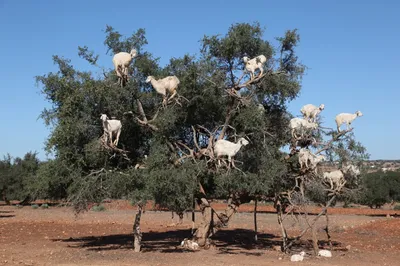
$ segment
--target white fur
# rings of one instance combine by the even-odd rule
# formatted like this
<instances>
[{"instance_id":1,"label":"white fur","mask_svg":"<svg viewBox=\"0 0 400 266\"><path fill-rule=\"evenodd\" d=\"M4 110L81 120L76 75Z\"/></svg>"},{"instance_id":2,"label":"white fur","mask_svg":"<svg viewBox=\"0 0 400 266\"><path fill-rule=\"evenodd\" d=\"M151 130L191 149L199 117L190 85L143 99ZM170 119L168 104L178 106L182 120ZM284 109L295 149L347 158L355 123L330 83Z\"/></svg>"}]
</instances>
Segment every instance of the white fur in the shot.
<instances>
[{"instance_id":1,"label":"white fur","mask_svg":"<svg viewBox=\"0 0 400 266\"><path fill-rule=\"evenodd\" d=\"M356 117L360 116L360 117L364 115L359 111L357 111L357 112L353 114L349 113L341 113L336 116L335 120L337 127L339 133L340 131L340 126L345 123L346 123L347 127L347 131L349 129L351 129L351 124Z\"/></svg>"},{"instance_id":2,"label":"white fur","mask_svg":"<svg viewBox=\"0 0 400 266\"><path fill-rule=\"evenodd\" d=\"M305 252L303 251L298 254L296 254L292 255L290 260L293 262L303 261L305 254Z\"/></svg>"},{"instance_id":3,"label":"white fur","mask_svg":"<svg viewBox=\"0 0 400 266\"><path fill-rule=\"evenodd\" d=\"M328 172L324 172L323 175L324 179L329 181L332 189L333 189L335 184L336 188L342 185L345 179L344 178L343 172L340 170L333 170L335 171Z\"/></svg>"},{"instance_id":4,"label":"white fur","mask_svg":"<svg viewBox=\"0 0 400 266\"><path fill-rule=\"evenodd\" d=\"M174 97L177 93L177 88L180 83L180 80L175 76L169 76L162 79L157 80L152 76L148 76L146 80L147 83L150 82L155 90L160 94L163 96L163 105L167 104L167 99L166 94L168 91L171 95L172 94L168 100L168 101Z\"/></svg>"},{"instance_id":5,"label":"white fur","mask_svg":"<svg viewBox=\"0 0 400 266\"><path fill-rule=\"evenodd\" d=\"M111 146L115 145L116 147L118 144L119 138L121 131L122 125L120 120L109 120L106 114L102 114L100 118L103 122L103 127L104 131L107 135L109 137L110 143ZM112 141L112 137L114 133L116 136L116 138L114 142Z\"/></svg>"},{"instance_id":6,"label":"white fur","mask_svg":"<svg viewBox=\"0 0 400 266\"><path fill-rule=\"evenodd\" d=\"M251 78L252 79L254 79L254 74L257 69L261 70L260 71L259 77L260 76L263 74L263 65L264 65L266 61L266 57L264 55L260 55L250 60L246 56L242 58L245 64L245 67L248 72L250 72Z\"/></svg>"},{"instance_id":7,"label":"white fur","mask_svg":"<svg viewBox=\"0 0 400 266\"><path fill-rule=\"evenodd\" d=\"M332 255L331 251L327 250L319 250L318 256L327 257L332 257Z\"/></svg>"},{"instance_id":8,"label":"white fur","mask_svg":"<svg viewBox=\"0 0 400 266\"><path fill-rule=\"evenodd\" d=\"M343 165L343 169L342 171L346 174L350 174L352 176L359 176L360 174L361 173L359 168L358 167L351 164L349 164L344 166Z\"/></svg>"},{"instance_id":9,"label":"white fur","mask_svg":"<svg viewBox=\"0 0 400 266\"><path fill-rule=\"evenodd\" d=\"M316 129L318 128L318 124L314 122L310 122L305 119L301 118L292 118L290 121L289 128L290 126L292 137L297 138L296 134L295 136L295 131L302 129L300 128L309 129Z\"/></svg>"},{"instance_id":10,"label":"white fur","mask_svg":"<svg viewBox=\"0 0 400 266\"><path fill-rule=\"evenodd\" d=\"M311 122L313 122L315 121L318 114L323 110L324 110L324 104L322 104L318 107L314 105L310 104L306 104L308 105L303 106L300 111L303 115L304 119L306 119Z\"/></svg>"},{"instance_id":11,"label":"white fur","mask_svg":"<svg viewBox=\"0 0 400 266\"><path fill-rule=\"evenodd\" d=\"M221 139L222 140L217 140L214 145L214 154L217 158L221 156L228 156L228 160L234 167L234 164L232 160L231 162L231 158L235 156L242 146L246 146L249 142L244 138L240 138L236 143Z\"/></svg>"},{"instance_id":12,"label":"white fur","mask_svg":"<svg viewBox=\"0 0 400 266\"><path fill-rule=\"evenodd\" d=\"M325 156L321 155L316 155L312 153L308 149L302 148L301 148L299 152L299 159L300 167L302 170L304 165L305 166L307 167L305 168L316 169L318 163L325 160Z\"/></svg>"},{"instance_id":13,"label":"white fur","mask_svg":"<svg viewBox=\"0 0 400 266\"><path fill-rule=\"evenodd\" d=\"M129 52L131 53L123 52L122 52L115 54L112 60L114 65L115 71L118 77L118 81L121 85L121 87L123 83L128 81L128 68L133 58L137 57L137 52L134 48Z\"/></svg>"}]
</instances>

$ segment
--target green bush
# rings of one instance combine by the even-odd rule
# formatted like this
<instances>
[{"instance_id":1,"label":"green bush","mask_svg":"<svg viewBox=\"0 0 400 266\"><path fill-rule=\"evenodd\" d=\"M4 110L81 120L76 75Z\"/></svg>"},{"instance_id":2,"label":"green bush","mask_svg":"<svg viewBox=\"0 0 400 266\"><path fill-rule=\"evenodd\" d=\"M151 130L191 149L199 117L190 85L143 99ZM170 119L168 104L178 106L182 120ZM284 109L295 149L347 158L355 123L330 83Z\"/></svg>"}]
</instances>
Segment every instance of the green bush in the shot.
<instances>
[{"instance_id":1,"label":"green bush","mask_svg":"<svg viewBox=\"0 0 400 266\"><path fill-rule=\"evenodd\" d=\"M34 204L30 206L34 209L38 209L39 207L39 205L35 204Z\"/></svg>"},{"instance_id":2,"label":"green bush","mask_svg":"<svg viewBox=\"0 0 400 266\"><path fill-rule=\"evenodd\" d=\"M44 203L46 204L42 204L41 207L43 209L48 209L49 208L48 204Z\"/></svg>"},{"instance_id":3,"label":"green bush","mask_svg":"<svg viewBox=\"0 0 400 266\"><path fill-rule=\"evenodd\" d=\"M393 209L396 210L400 210L400 204L396 204Z\"/></svg>"},{"instance_id":4,"label":"green bush","mask_svg":"<svg viewBox=\"0 0 400 266\"><path fill-rule=\"evenodd\" d=\"M97 205L95 206L94 206L90 209L93 211L99 212L104 211L107 209L102 205Z\"/></svg>"}]
</instances>

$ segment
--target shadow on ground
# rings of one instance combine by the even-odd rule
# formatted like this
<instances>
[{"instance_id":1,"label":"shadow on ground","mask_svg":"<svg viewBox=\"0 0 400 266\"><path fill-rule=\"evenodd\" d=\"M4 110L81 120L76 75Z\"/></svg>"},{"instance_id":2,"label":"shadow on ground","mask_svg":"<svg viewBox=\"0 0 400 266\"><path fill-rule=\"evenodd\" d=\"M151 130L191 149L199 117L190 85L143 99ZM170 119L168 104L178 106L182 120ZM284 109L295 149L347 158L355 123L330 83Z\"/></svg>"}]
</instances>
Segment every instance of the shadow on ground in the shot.
<instances>
[{"instance_id":1,"label":"shadow on ground","mask_svg":"<svg viewBox=\"0 0 400 266\"><path fill-rule=\"evenodd\" d=\"M219 254L243 254L253 256L261 256L267 250L282 244L280 237L272 234L258 234L258 241L254 241L254 231L245 229L233 229L231 230L225 229L218 232L212 239ZM172 253L195 252L180 248L181 241L185 238L190 238L191 234L191 229L178 230L163 232L157 232L151 231L143 233L142 244L142 253L151 252ZM125 249L133 249L133 234L119 234L117 235L95 236L89 236L76 238L60 239L52 239L56 241L68 243L68 247L75 248L82 248L94 251L101 251ZM307 240L301 240L292 248L297 249L312 248L312 243ZM338 242L333 242L333 246L337 249L342 245ZM320 241L321 247L328 244L322 241Z\"/></svg>"},{"instance_id":2,"label":"shadow on ground","mask_svg":"<svg viewBox=\"0 0 400 266\"><path fill-rule=\"evenodd\" d=\"M10 218L15 217L14 213L13 215L14 211L0 211L0 219L3 218Z\"/></svg>"}]
</instances>

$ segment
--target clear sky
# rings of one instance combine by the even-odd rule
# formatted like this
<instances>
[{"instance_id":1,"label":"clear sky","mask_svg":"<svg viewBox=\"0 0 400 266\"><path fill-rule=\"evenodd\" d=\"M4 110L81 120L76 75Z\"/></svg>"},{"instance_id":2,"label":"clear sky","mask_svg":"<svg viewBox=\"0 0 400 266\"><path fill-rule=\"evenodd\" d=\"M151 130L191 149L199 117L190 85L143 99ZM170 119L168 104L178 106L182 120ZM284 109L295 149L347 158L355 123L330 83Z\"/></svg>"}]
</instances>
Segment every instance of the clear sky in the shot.
<instances>
[{"instance_id":1,"label":"clear sky","mask_svg":"<svg viewBox=\"0 0 400 266\"><path fill-rule=\"evenodd\" d=\"M50 131L38 117L43 108L48 106L35 83L34 76L57 70L52 62L52 55L59 55L72 59L72 64L82 71L90 66L77 56L77 47L86 45L100 54L100 64L112 69L111 55L105 55L106 50L103 44L105 25L111 25L123 35L129 35L138 28L145 28L149 44L146 49L161 58L161 64L167 63L171 57L179 57L187 53L198 53L200 40L204 35L225 34L232 23L259 21L262 26L266 27L265 36L270 40L283 35L286 29L298 28L301 38L298 54L301 62L309 67L304 79L300 97L289 104L289 109L297 115L302 105L310 103L317 105L324 102L325 108L322 114L325 122L323 126L334 127L334 117L339 113L361 111L364 115L353 123L355 135L367 148L373 159L400 159L399 123L400 107L400 56L398 50L400 46L400 1L339 0L333 1L309 0L265 1L208 0L194 1L132 1L74 0L62 1L38 0L34 1L0 0L0 91L0 112L2 116L0 135L0 157L9 152L13 156L22 156L28 151L38 151L40 159L46 159L44 143Z\"/></svg>"}]
</instances>

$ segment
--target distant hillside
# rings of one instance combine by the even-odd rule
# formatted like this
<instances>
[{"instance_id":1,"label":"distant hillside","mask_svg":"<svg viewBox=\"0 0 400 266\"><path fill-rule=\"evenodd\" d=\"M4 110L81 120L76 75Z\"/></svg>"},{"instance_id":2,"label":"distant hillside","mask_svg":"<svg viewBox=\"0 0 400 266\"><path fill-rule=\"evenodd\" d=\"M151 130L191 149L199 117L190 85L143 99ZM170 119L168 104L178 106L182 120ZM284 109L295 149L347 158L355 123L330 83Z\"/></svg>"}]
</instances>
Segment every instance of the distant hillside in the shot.
<instances>
[{"instance_id":1,"label":"distant hillside","mask_svg":"<svg viewBox=\"0 0 400 266\"><path fill-rule=\"evenodd\" d=\"M400 160L368 160L370 161L365 161L364 164L367 168L369 173L370 172L375 172L381 170L385 172L388 171L400 171ZM329 162L325 162L320 164L319 169L323 171L330 171L338 169L337 164L339 163L335 162L333 163Z\"/></svg>"}]
</instances>

